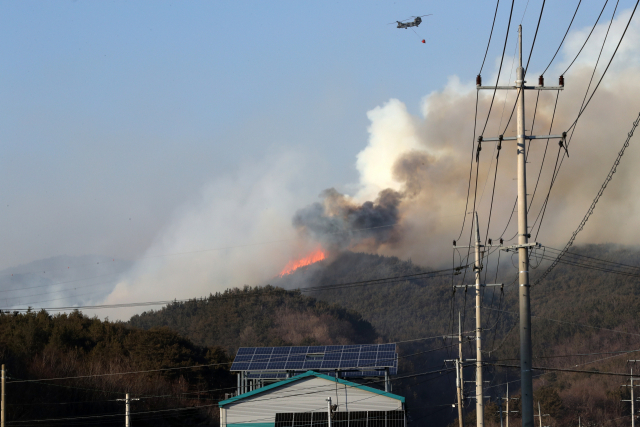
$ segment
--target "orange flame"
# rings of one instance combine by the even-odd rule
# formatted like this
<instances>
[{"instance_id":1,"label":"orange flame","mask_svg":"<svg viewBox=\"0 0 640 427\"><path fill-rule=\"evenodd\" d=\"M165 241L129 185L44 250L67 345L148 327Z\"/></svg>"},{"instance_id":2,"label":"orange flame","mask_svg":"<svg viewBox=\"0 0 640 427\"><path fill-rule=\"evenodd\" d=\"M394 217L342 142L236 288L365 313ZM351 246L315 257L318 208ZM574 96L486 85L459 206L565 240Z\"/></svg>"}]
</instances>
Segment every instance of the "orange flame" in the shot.
<instances>
[{"instance_id":1,"label":"orange flame","mask_svg":"<svg viewBox=\"0 0 640 427\"><path fill-rule=\"evenodd\" d=\"M326 256L323 250L319 247L310 254L303 258L297 260L293 260L288 263L284 268L279 275L281 277L293 273L296 269L324 260Z\"/></svg>"}]
</instances>

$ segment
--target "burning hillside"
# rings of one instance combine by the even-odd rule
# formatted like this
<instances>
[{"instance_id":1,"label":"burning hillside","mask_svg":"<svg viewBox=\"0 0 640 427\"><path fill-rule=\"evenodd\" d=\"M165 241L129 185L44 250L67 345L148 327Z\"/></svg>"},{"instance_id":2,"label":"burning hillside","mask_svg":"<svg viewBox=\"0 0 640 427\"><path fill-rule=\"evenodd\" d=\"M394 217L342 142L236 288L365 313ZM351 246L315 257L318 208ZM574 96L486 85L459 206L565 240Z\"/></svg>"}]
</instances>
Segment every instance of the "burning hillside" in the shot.
<instances>
[{"instance_id":1,"label":"burning hillside","mask_svg":"<svg viewBox=\"0 0 640 427\"><path fill-rule=\"evenodd\" d=\"M318 248L305 257L295 260L290 261L283 269L280 273L279 278L284 276L292 273L296 270L301 267L307 266L325 259L326 255L322 248L318 246Z\"/></svg>"}]
</instances>

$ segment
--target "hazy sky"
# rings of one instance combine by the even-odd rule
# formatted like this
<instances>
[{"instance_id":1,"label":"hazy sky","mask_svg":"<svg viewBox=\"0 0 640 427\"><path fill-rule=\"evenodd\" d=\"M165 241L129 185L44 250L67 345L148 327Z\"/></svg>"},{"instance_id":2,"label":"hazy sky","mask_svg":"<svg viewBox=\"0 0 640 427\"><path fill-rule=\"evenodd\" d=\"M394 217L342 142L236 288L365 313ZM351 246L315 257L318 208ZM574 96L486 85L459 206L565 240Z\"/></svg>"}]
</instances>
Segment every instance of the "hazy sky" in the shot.
<instances>
[{"instance_id":1,"label":"hazy sky","mask_svg":"<svg viewBox=\"0 0 640 427\"><path fill-rule=\"evenodd\" d=\"M403 102L411 113L419 113L424 96L443 88L454 74L466 84L473 81L483 59L496 2L464 0L420 1L331 1L186 1L7 1L0 3L0 134L2 140L0 160L0 269L56 255L101 255L132 260L145 255L185 212L207 199L216 200L215 188L260 178L259 170L289 169L293 177L287 177L288 206L305 206L328 186L353 195L358 180L355 157L367 145L369 121L367 112L395 97ZM540 70L549 62L566 30L578 1L547 1L530 69ZM542 0L516 0L507 53L512 56L517 25L523 18L525 49L528 53ZM510 2L502 1L483 76L495 75L504 40ZM582 30L594 23L602 2L583 1L572 28ZM228 234L223 241L200 242L192 250L256 243ZM430 13L416 31L396 29L392 21ZM258 233L263 242L290 236L276 227ZM620 10L628 10L635 2L620 0ZM281 218L280 228L290 223L290 217ZM267 200L255 209L269 209Z\"/></svg>"}]
</instances>

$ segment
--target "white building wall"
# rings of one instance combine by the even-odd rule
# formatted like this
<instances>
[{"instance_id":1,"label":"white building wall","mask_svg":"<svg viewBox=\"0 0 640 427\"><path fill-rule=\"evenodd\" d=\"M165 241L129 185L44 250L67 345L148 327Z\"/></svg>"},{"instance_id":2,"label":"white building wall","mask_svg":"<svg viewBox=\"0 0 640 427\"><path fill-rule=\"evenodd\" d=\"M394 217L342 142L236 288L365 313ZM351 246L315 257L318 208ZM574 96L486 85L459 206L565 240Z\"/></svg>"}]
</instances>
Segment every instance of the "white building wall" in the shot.
<instances>
[{"instance_id":1,"label":"white building wall","mask_svg":"<svg viewBox=\"0 0 640 427\"><path fill-rule=\"evenodd\" d=\"M221 425L244 423L275 423L275 413L302 412L314 412L327 411L327 397L331 397L333 404L339 404L337 411L386 411L403 409L402 401L357 388L316 377L308 377L241 400L236 403L226 405L221 412Z\"/></svg>"}]
</instances>

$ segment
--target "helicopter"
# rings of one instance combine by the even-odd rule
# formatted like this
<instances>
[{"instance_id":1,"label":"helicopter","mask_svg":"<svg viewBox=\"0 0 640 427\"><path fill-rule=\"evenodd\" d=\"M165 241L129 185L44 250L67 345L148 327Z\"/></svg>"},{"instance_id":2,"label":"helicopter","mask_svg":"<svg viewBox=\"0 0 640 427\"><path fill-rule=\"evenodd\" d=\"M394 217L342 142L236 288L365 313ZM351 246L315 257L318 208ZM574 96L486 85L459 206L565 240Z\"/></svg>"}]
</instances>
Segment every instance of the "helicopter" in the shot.
<instances>
[{"instance_id":1,"label":"helicopter","mask_svg":"<svg viewBox=\"0 0 640 427\"><path fill-rule=\"evenodd\" d=\"M407 29L411 27L417 27L421 24L422 20L422 17L430 16L433 14L427 14L429 15L416 16L414 20L409 22L405 22L410 20L410 18L406 20L402 21L396 21L397 25L397 28L402 28Z\"/></svg>"}]
</instances>

